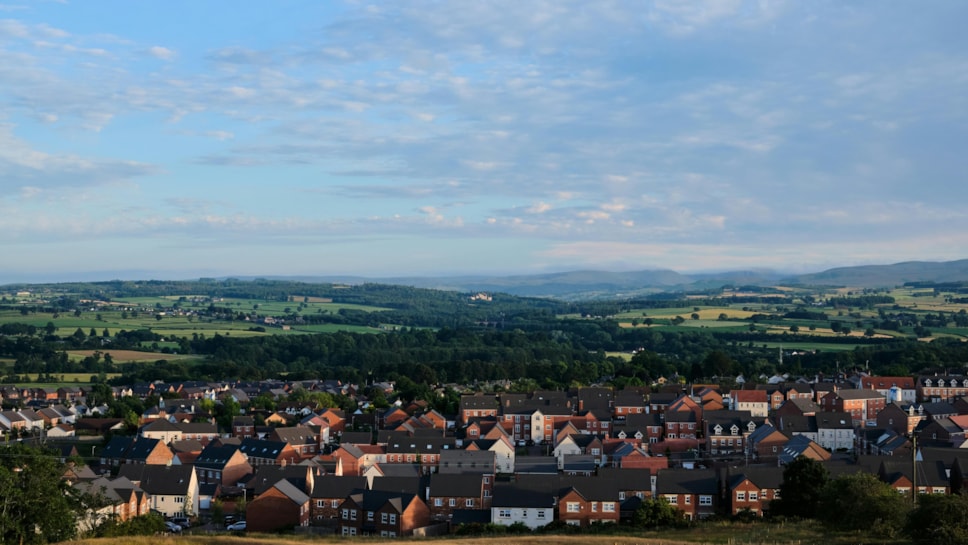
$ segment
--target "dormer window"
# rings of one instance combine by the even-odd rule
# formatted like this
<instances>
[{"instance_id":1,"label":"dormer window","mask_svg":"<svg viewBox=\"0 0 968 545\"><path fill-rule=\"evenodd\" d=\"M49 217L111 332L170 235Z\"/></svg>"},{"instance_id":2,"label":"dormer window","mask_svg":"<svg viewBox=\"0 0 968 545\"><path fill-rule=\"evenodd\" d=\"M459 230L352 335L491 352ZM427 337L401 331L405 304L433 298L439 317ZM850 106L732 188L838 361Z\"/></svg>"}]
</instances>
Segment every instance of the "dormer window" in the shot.
<instances>
[{"instance_id":1,"label":"dormer window","mask_svg":"<svg viewBox=\"0 0 968 545\"><path fill-rule=\"evenodd\" d=\"M735 425L733 425L730 430L732 435L737 435L739 430L737 426Z\"/></svg>"},{"instance_id":2,"label":"dormer window","mask_svg":"<svg viewBox=\"0 0 968 545\"><path fill-rule=\"evenodd\" d=\"M722 432L723 428L719 425L718 424L714 427L714 431L716 435L718 435L722 434Z\"/></svg>"},{"instance_id":3,"label":"dormer window","mask_svg":"<svg viewBox=\"0 0 968 545\"><path fill-rule=\"evenodd\" d=\"M932 382L930 379L926 379L924 383L926 387L930 387L932 386Z\"/></svg>"},{"instance_id":4,"label":"dormer window","mask_svg":"<svg viewBox=\"0 0 968 545\"><path fill-rule=\"evenodd\" d=\"M944 379L939 379L938 384L939 387L944 387L945 383Z\"/></svg>"}]
</instances>

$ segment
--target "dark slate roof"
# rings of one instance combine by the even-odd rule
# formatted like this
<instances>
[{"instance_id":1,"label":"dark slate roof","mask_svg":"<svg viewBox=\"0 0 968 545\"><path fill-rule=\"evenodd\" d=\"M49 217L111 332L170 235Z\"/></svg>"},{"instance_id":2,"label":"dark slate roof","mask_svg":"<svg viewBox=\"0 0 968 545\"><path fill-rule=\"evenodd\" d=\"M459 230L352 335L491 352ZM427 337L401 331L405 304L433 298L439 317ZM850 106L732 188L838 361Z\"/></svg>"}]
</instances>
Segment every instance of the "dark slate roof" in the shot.
<instances>
[{"instance_id":1,"label":"dark slate roof","mask_svg":"<svg viewBox=\"0 0 968 545\"><path fill-rule=\"evenodd\" d=\"M197 467L209 469L220 469L225 466L233 455L239 450L238 446L231 445L227 446L217 446L213 443L206 447L195 460L194 463Z\"/></svg>"},{"instance_id":2,"label":"dark slate roof","mask_svg":"<svg viewBox=\"0 0 968 545\"><path fill-rule=\"evenodd\" d=\"M354 493L349 496L362 510L369 511L377 511L382 507L388 503L392 505L396 511L402 513L412 502L418 498L418 494L394 492L375 490L365 490Z\"/></svg>"},{"instance_id":3,"label":"dark slate roof","mask_svg":"<svg viewBox=\"0 0 968 545\"><path fill-rule=\"evenodd\" d=\"M424 477L378 477L373 477L371 489L379 491L392 492L398 494L413 494L422 495L425 490L427 479Z\"/></svg>"},{"instance_id":4,"label":"dark slate roof","mask_svg":"<svg viewBox=\"0 0 968 545\"><path fill-rule=\"evenodd\" d=\"M431 476L429 480L429 497L479 497L482 495L483 485L482 475L465 474L451 475L438 473Z\"/></svg>"},{"instance_id":5,"label":"dark slate roof","mask_svg":"<svg viewBox=\"0 0 968 545\"><path fill-rule=\"evenodd\" d=\"M125 464L120 467L119 477L125 477L134 482L138 483L140 488L151 495L184 495L188 493L194 468L193 466L181 465L135 464Z\"/></svg>"},{"instance_id":6,"label":"dark slate roof","mask_svg":"<svg viewBox=\"0 0 968 545\"><path fill-rule=\"evenodd\" d=\"M282 451L288 444L280 441L273 441L250 438L245 438L241 443L239 449L250 458L276 459Z\"/></svg>"},{"instance_id":7,"label":"dark slate roof","mask_svg":"<svg viewBox=\"0 0 968 545\"><path fill-rule=\"evenodd\" d=\"M553 508L555 505L555 493L552 489L544 490L520 486L514 483L499 483L494 486L492 496L492 508L508 507L527 508Z\"/></svg>"},{"instance_id":8,"label":"dark slate roof","mask_svg":"<svg viewBox=\"0 0 968 545\"><path fill-rule=\"evenodd\" d=\"M364 477L350 476L328 476L315 477L312 498L344 498L355 490L361 490L366 488L368 480Z\"/></svg>"},{"instance_id":9,"label":"dark slate roof","mask_svg":"<svg viewBox=\"0 0 968 545\"><path fill-rule=\"evenodd\" d=\"M151 453L161 442L159 439L154 439L139 437L131 445L124 457L129 460L146 460Z\"/></svg>"},{"instance_id":10,"label":"dark slate roof","mask_svg":"<svg viewBox=\"0 0 968 545\"><path fill-rule=\"evenodd\" d=\"M306 490L310 488L307 482L307 475L308 471L306 466L296 465L279 466L273 465L257 465L253 467L253 473L243 480L238 481L248 490L252 490L255 495L259 495L263 493L280 480L285 479L290 481L301 490Z\"/></svg>"},{"instance_id":11,"label":"dark slate roof","mask_svg":"<svg viewBox=\"0 0 968 545\"><path fill-rule=\"evenodd\" d=\"M656 488L657 494L691 494L714 495L718 494L717 478L714 470L663 469L658 472Z\"/></svg>"}]
</instances>

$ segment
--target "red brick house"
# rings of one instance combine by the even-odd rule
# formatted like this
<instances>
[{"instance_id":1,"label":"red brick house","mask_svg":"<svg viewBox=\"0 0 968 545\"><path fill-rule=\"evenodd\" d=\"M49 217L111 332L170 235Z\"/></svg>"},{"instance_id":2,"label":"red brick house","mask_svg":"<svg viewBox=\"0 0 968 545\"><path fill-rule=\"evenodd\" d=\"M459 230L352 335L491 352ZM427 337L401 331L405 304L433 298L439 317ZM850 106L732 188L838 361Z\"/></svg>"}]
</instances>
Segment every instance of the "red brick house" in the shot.
<instances>
[{"instance_id":1,"label":"red brick house","mask_svg":"<svg viewBox=\"0 0 968 545\"><path fill-rule=\"evenodd\" d=\"M430 510L424 501L415 494L369 490L354 493L348 496L340 506L339 521L339 534L345 536L368 535L393 538L413 535L416 529L428 526L431 521Z\"/></svg>"},{"instance_id":2,"label":"red brick house","mask_svg":"<svg viewBox=\"0 0 968 545\"><path fill-rule=\"evenodd\" d=\"M868 422L876 420L878 413L886 407L886 398L878 392L871 390L844 389L833 394L829 394L821 400L821 406L825 412L840 412L849 413L855 425L864 425Z\"/></svg>"},{"instance_id":3,"label":"red brick house","mask_svg":"<svg viewBox=\"0 0 968 545\"><path fill-rule=\"evenodd\" d=\"M282 479L247 504L246 509L247 526L246 531L257 532L269 532L293 528L299 526L308 526L310 518L310 499L308 495L287 480Z\"/></svg>"},{"instance_id":4,"label":"red brick house","mask_svg":"<svg viewBox=\"0 0 968 545\"><path fill-rule=\"evenodd\" d=\"M338 476L328 475L317 477L314 481L314 485L311 498L310 513L311 524L318 524L325 520L334 520L339 518L339 507L348 495L367 488L367 477L357 476Z\"/></svg>"},{"instance_id":5,"label":"red brick house","mask_svg":"<svg viewBox=\"0 0 968 545\"><path fill-rule=\"evenodd\" d=\"M749 468L742 470L728 477L725 491L730 515L735 515L747 510L761 517L769 510L770 502L779 497L779 491L783 476L783 469L775 467L770 468Z\"/></svg>"},{"instance_id":6,"label":"red brick house","mask_svg":"<svg viewBox=\"0 0 968 545\"><path fill-rule=\"evenodd\" d=\"M494 478L492 474L473 473L455 474L442 474L438 473L431 475L427 493L427 501L430 511L432 520L450 520L453 516L455 510L489 510Z\"/></svg>"}]
</instances>

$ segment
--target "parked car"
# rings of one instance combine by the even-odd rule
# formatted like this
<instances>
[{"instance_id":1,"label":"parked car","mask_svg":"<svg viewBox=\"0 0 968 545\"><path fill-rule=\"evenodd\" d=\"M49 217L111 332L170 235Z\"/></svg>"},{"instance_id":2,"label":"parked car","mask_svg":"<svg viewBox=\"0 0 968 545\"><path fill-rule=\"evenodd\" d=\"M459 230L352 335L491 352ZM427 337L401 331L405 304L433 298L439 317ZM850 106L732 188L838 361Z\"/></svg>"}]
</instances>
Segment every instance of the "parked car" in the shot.
<instances>
[{"instance_id":1,"label":"parked car","mask_svg":"<svg viewBox=\"0 0 968 545\"><path fill-rule=\"evenodd\" d=\"M179 533L183 530L182 526L171 521L166 521L165 523L166 531L173 533Z\"/></svg>"},{"instance_id":2,"label":"parked car","mask_svg":"<svg viewBox=\"0 0 968 545\"><path fill-rule=\"evenodd\" d=\"M185 517L172 517L169 521L179 526L184 529L187 529L191 527L191 523L189 518Z\"/></svg>"},{"instance_id":3,"label":"parked car","mask_svg":"<svg viewBox=\"0 0 968 545\"><path fill-rule=\"evenodd\" d=\"M242 531L246 530L246 521L242 520L234 523L227 526L226 529L230 531Z\"/></svg>"}]
</instances>

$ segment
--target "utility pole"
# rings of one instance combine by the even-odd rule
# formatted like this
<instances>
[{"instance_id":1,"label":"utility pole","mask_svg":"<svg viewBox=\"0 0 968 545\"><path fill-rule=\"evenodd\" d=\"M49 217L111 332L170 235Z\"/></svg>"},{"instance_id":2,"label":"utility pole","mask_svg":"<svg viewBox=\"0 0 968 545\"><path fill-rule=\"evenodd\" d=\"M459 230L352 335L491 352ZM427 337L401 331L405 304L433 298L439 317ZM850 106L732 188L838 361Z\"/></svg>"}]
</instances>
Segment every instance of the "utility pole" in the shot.
<instances>
[{"instance_id":1,"label":"utility pole","mask_svg":"<svg viewBox=\"0 0 968 545\"><path fill-rule=\"evenodd\" d=\"M912 501L915 506L917 505L917 442L917 436L912 433Z\"/></svg>"}]
</instances>

